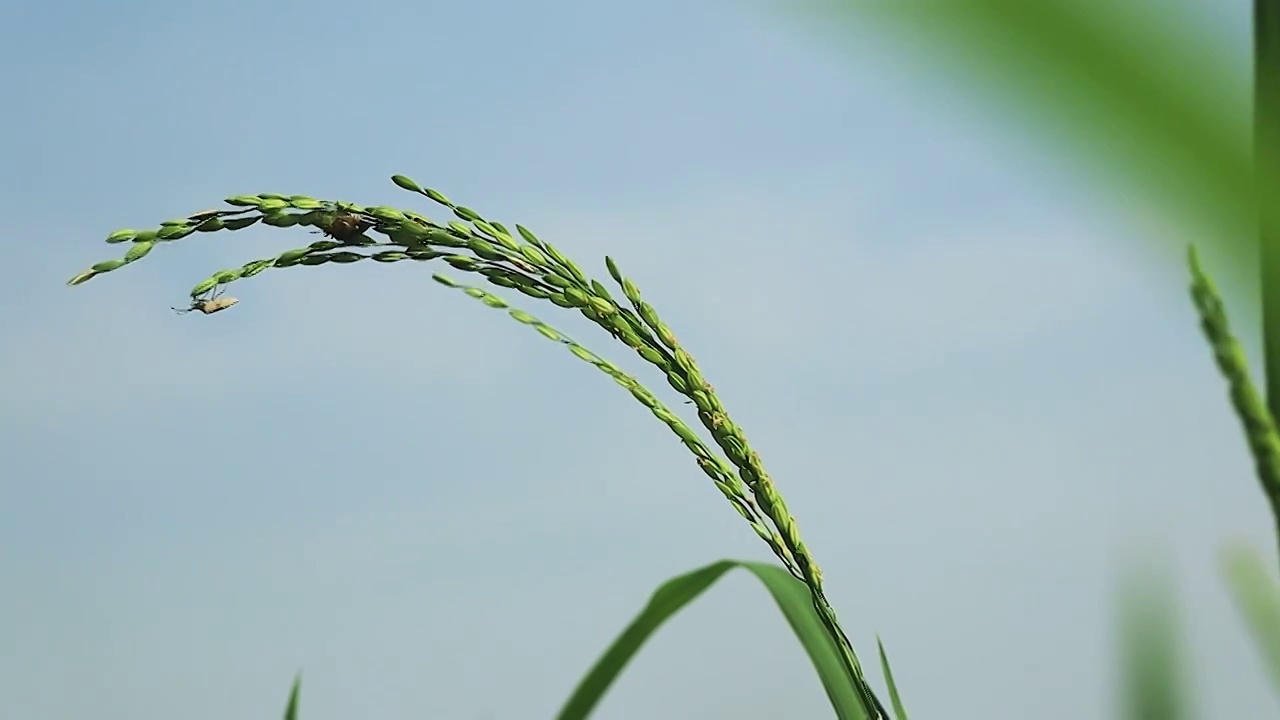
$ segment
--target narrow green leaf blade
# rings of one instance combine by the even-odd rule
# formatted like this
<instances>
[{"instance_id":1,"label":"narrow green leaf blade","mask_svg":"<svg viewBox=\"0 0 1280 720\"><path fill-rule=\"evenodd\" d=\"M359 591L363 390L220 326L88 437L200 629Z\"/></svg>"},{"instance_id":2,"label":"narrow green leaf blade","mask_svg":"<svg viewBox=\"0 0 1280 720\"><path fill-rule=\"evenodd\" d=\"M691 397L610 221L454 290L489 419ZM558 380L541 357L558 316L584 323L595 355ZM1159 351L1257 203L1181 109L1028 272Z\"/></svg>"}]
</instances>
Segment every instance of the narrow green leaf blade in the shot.
<instances>
[{"instance_id":1,"label":"narrow green leaf blade","mask_svg":"<svg viewBox=\"0 0 1280 720\"><path fill-rule=\"evenodd\" d=\"M1267 565L1257 553L1247 546L1234 545L1225 552L1223 564L1229 588L1239 610L1243 616L1266 665L1276 691L1280 694L1280 588L1268 572Z\"/></svg>"},{"instance_id":2,"label":"narrow green leaf blade","mask_svg":"<svg viewBox=\"0 0 1280 720\"><path fill-rule=\"evenodd\" d=\"M839 651L814 607L812 596L808 587L779 565L741 561L738 565L754 574L770 593L808 655L821 681L838 718L874 718L885 715L879 701L869 687L864 689L865 695L858 693L859 679L852 677L841 660ZM874 706L868 706L862 697L869 697Z\"/></svg>"},{"instance_id":3,"label":"narrow green leaf blade","mask_svg":"<svg viewBox=\"0 0 1280 720\"><path fill-rule=\"evenodd\" d=\"M559 720L585 720L629 662L654 632L667 620L699 596L729 570L738 567L748 570L760 580L771 594L809 656L820 678L838 718L842 720L863 720L876 717L877 711L862 704L853 679L844 668L836 648L817 615L807 587L780 567L763 563L723 560L669 580L656 590L647 605L610 646L579 684L558 715Z\"/></svg>"},{"instance_id":4,"label":"narrow green leaf blade","mask_svg":"<svg viewBox=\"0 0 1280 720\"><path fill-rule=\"evenodd\" d=\"M297 720L298 705L300 686L300 676L296 676L290 692L284 716L284 720Z\"/></svg>"},{"instance_id":5,"label":"narrow green leaf blade","mask_svg":"<svg viewBox=\"0 0 1280 720\"><path fill-rule=\"evenodd\" d=\"M882 668L882 672L890 695L890 699L895 713L896 720L908 720L908 716L901 700L883 644L878 635L877 638L877 644Z\"/></svg>"}]
</instances>

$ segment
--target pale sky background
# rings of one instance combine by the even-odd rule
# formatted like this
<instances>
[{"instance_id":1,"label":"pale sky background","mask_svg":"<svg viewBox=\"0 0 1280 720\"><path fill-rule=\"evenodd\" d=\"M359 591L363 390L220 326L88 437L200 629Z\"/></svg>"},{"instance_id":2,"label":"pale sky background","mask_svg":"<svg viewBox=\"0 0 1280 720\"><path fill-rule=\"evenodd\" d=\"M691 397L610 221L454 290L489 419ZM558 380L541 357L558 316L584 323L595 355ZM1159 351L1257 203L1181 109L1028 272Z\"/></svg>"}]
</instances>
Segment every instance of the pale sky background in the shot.
<instances>
[{"instance_id":1,"label":"pale sky background","mask_svg":"<svg viewBox=\"0 0 1280 720\"><path fill-rule=\"evenodd\" d=\"M1198 333L1178 255L1155 256L1135 241L1150 220L1097 196L986 116L931 94L881 42L841 49L761 5L729 2L502 2L60 3L17 0L0 7L0 213L5 219L6 311L0 314L0 708L3 720L278 718L293 674L302 671L304 720L552 717L584 671L664 579L717 559L771 557L665 428L605 377L506 317L429 281L429 267L376 265L273 271L233 286L240 305L214 317L169 312L208 273L315 239L294 230L193 237L75 290L62 285L75 271L122 252L100 238L207 207L229 194L273 191L433 209L386 180L401 171L494 218L531 227L603 279L603 254L612 253L679 333L771 469L828 579L830 595L878 687L874 633L883 635L913 718L1111 718L1117 578L1145 547L1175 566L1202 718L1265 717L1279 710L1220 580L1216 555L1225 541L1245 537L1274 559L1269 520L1220 381ZM598 719L830 718L820 684L765 591L735 573L658 634L603 702ZM663 390L661 378L571 313L506 294ZM1248 2L1200 0L1207 29L1238 48L1246 72Z\"/></svg>"}]
</instances>

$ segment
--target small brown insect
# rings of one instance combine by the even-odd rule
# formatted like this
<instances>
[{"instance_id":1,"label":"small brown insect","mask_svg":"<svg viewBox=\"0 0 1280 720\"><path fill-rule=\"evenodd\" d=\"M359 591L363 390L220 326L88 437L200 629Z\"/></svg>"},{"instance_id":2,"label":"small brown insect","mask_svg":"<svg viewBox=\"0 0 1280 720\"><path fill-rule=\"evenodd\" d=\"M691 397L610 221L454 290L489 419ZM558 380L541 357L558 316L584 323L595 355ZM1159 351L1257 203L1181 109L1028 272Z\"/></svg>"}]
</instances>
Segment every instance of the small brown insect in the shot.
<instances>
[{"instance_id":1,"label":"small brown insect","mask_svg":"<svg viewBox=\"0 0 1280 720\"><path fill-rule=\"evenodd\" d=\"M238 303L238 299L234 297L222 296L221 291L216 291L210 298L193 298L191 304L188 308L171 308L179 314L185 314L195 311L199 311L206 315L215 313L226 309Z\"/></svg>"},{"instance_id":2,"label":"small brown insect","mask_svg":"<svg viewBox=\"0 0 1280 720\"><path fill-rule=\"evenodd\" d=\"M360 214L349 212L343 207L339 207L339 212L330 223L321 230L322 234L342 242L349 242L355 239L372 227L373 223Z\"/></svg>"}]
</instances>

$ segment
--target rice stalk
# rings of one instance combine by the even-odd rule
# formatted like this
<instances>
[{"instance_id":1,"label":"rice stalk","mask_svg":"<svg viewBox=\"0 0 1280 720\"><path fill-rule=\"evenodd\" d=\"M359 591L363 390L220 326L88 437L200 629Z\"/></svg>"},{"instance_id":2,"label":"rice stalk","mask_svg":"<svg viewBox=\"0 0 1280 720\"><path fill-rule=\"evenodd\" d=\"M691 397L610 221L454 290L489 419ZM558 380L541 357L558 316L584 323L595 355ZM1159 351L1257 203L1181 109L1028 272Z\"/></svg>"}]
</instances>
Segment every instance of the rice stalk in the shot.
<instances>
[{"instance_id":1,"label":"rice stalk","mask_svg":"<svg viewBox=\"0 0 1280 720\"><path fill-rule=\"evenodd\" d=\"M106 242L132 244L124 256L98 263L73 277L68 284L79 285L143 259L157 247L199 233L241 230L256 224L276 228L305 227L327 238L209 275L190 290L192 306L209 301L228 285L276 268L352 264L369 260L382 263L441 261L458 271L481 276L489 283L580 313L662 372L668 384L696 407L698 419L720 450L719 454L634 378L532 315L508 308L507 302L487 291L435 273L434 279L494 308L508 310L511 317L566 347L577 357L609 375L673 431L694 455L698 465L791 574L807 584L815 607L867 707L887 716L865 679L854 650L825 594L821 570L802 538L795 519L742 429L734 423L693 357L612 258L606 258L607 270L626 298L626 306L615 300L603 283L586 275L572 260L519 224L515 233L403 175L391 177L396 186L422 196L450 211L455 219L438 223L415 211L272 193L228 197L229 208L202 211L147 230L123 229L107 235Z\"/></svg>"}]
</instances>

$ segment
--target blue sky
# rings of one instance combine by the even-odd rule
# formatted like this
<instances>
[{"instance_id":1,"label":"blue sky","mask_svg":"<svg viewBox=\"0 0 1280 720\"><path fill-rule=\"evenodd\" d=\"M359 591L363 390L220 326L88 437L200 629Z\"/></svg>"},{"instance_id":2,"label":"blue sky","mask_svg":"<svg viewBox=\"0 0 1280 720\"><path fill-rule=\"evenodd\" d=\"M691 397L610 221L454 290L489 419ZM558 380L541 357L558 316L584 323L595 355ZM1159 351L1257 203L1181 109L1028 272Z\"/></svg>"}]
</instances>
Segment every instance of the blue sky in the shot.
<instances>
[{"instance_id":1,"label":"blue sky","mask_svg":"<svg viewBox=\"0 0 1280 720\"><path fill-rule=\"evenodd\" d=\"M194 237L72 291L65 278L119 251L100 238L210 206L229 194L273 191L415 207L386 177L403 172L490 216L529 226L603 278L603 254L611 253L673 325L769 466L826 574L833 603L869 665L877 631L885 638L910 709L917 717L1106 717L1112 708L1116 582L1131 562L1155 554L1174 567L1196 673L1195 696L1207 717L1260 717L1277 709L1216 571L1221 543L1243 537L1271 554L1270 525L1223 390L1197 332L1176 253L1160 256L1134 240L1152 220L1095 195L988 116L940 99L880 42L840 49L763 5L732 3L475 3L10 3L0 10L0 73L9 101L0 117L0 210L7 219L8 309L0 315L0 582L0 717L152 720L181 709L194 720L277 714L294 672L303 671L305 719L551 717L578 678L663 579L722 557L768 559L768 553L665 430L609 380L521 326L431 282L425 267L367 266L273 271L234 286L240 305L214 317L170 313L208 273L314 239L256 228L235 236ZM826 717L824 695L768 597L746 577L731 576L655 638L600 707L598 718ZM661 388L661 379L567 312L520 303ZM1208 29L1246 53L1247 2L1202 2Z\"/></svg>"}]
</instances>

